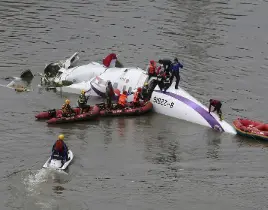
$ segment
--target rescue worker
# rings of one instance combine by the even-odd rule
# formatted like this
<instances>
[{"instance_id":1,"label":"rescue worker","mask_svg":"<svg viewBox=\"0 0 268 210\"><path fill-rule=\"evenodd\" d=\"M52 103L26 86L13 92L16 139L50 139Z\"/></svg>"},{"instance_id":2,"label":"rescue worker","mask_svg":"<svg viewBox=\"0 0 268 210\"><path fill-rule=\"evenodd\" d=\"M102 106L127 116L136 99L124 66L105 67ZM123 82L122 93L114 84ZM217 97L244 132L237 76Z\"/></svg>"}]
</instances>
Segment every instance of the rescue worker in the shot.
<instances>
[{"instance_id":1,"label":"rescue worker","mask_svg":"<svg viewBox=\"0 0 268 210\"><path fill-rule=\"evenodd\" d=\"M118 108L123 109L125 108L127 101L127 91L125 91L121 94L120 95L118 102Z\"/></svg>"},{"instance_id":2,"label":"rescue worker","mask_svg":"<svg viewBox=\"0 0 268 210\"><path fill-rule=\"evenodd\" d=\"M166 73L162 71L158 74L160 75L157 75L157 83L161 91L164 89L164 82L166 78Z\"/></svg>"},{"instance_id":3,"label":"rescue worker","mask_svg":"<svg viewBox=\"0 0 268 210\"><path fill-rule=\"evenodd\" d=\"M160 72L160 73L157 77L157 83L161 91L166 92L166 91L170 86L170 81L171 75L169 74L164 73L166 72Z\"/></svg>"},{"instance_id":4,"label":"rescue worker","mask_svg":"<svg viewBox=\"0 0 268 210\"><path fill-rule=\"evenodd\" d=\"M149 75L148 80L149 81L151 77L156 76L156 72L157 68L156 62L153 60L151 60L149 65L147 69L148 75Z\"/></svg>"},{"instance_id":5,"label":"rescue worker","mask_svg":"<svg viewBox=\"0 0 268 210\"><path fill-rule=\"evenodd\" d=\"M142 88L141 94L144 101L148 101L150 97L149 98L150 93L149 92L149 88L148 83L145 83L143 87Z\"/></svg>"},{"instance_id":6,"label":"rescue worker","mask_svg":"<svg viewBox=\"0 0 268 210\"><path fill-rule=\"evenodd\" d=\"M140 106L140 99L144 99L143 98L141 94L141 90L142 91L141 87L138 87L136 93L135 91L134 96L133 103L134 107L136 107Z\"/></svg>"},{"instance_id":7,"label":"rescue worker","mask_svg":"<svg viewBox=\"0 0 268 210\"><path fill-rule=\"evenodd\" d=\"M221 122L223 118L222 117L222 113L221 109L222 103L219 101L214 99L210 99L209 102L210 102L209 107L209 114L211 111L211 106L215 108L214 109L212 112L217 111L218 116L219 115Z\"/></svg>"},{"instance_id":8,"label":"rescue worker","mask_svg":"<svg viewBox=\"0 0 268 210\"><path fill-rule=\"evenodd\" d=\"M65 100L65 104L62 105L62 116L65 117L70 117L72 114L76 114L74 110L73 110L70 105L70 101L71 100L67 99Z\"/></svg>"},{"instance_id":9,"label":"rescue worker","mask_svg":"<svg viewBox=\"0 0 268 210\"><path fill-rule=\"evenodd\" d=\"M57 154L61 157L62 157L63 162L68 160L68 148L64 141L63 142L64 138L64 135L62 134L61 133L58 137L58 139L54 144L52 148L52 152L51 159L53 159L54 155Z\"/></svg>"},{"instance_id":10,"label":"rescue worker","mask_svg":"<svg viewBox=\"0 0 268 210\"><path fill-rule=\"evenodd\" d=\"M171 60L165 59L163 60L159 60L159 63L163 65L164 69L164 70L167 75L170 74L171 70L172 72L172 64Z\"/></svg>"},{"instance_id":11,"label":"rescue worker","mask_svg":"<svg viewBox=\"0 0 268 210\"><path fill-rule=\"evenodd\" d=\"M183 65L179 62L178 61L177 57L176 59L175 57L174 62L172 66L172 75L170 80L170 84L171 86L174 76L176 79L175 89L178 89L179 82L180 80L180 76L179 72L180 68L183 68Z\"/></svg>"},{"instance_id":12,"label":"rescue worker","mask_svg":"<svg viewBox=\"0 0 268 210\"><path fill-rule=\"evenodd\" d=\"M107 108L110 109L111 109L112 103L112 99L115 95L114 90L112 86L112 84L109 80L106 88L106 96Z\"/></svg>"},{"instance_id":13,"label":"rescue worker","mask_svg":"<svg viewBox=\"0 0 268 210\"><path fill-rule=\"evenodd\" d=\"M85 92L86 91L82 90L80 95L78 99L78 105L80 109L81 107L81 113L89 111L90 107L90 105L87 105L88 97L85 96Z\"/></svg>"}]
</instances>

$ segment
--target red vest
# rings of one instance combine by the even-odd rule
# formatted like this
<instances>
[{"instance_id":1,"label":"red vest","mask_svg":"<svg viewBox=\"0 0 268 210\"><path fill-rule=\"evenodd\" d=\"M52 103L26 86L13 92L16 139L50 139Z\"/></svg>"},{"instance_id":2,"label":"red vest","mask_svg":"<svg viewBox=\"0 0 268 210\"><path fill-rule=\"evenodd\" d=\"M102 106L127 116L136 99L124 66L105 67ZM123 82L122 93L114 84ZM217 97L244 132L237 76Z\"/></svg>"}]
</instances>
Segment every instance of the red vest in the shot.
<instances>
[{"instance_id":1,"label":"red vest","mask_svg":"<svg viewBox=\"0 0 268 210\"><path fill-rule=\"evenodd\" d=\"M121 94L119 98L118 104L125 106L126 102L127 96L123 94Z\"/></svg>"},{"instance_id":2,"label":"red vest","mask_svg":"<svg viewBox=\"0 0 268 210\"><path fill-rule=\"evenodd\" d=\"M134 103L139 102L139 92L135 92L134 97L133 103L134 102L136 102Z\"/></svg>"},{"instance_id":3,"label":"red vest","mask_svg":"<svg viewBox=\"0 0 268 210\"><path fill-rule=\"evenodd\" d=\"M216 106L220 101L216 100L212 100L211 103L212 106Z\"/></svg>"},{"instance_id":4,"label":"red vest","mask_svg":"<svg viewBox=\"0 0 268 210\"><path fill-rule=\"evenodd\" d=\"M154 74L156 71L156 66L155 61L153 65L150 63L149 68L149 72L147 73L151 74Z\"/></svg>"},{"instance_id":5,"label":"red vest","mask_svg":"<svg viewBox=\"0 0 268 210\"><path fill-rule=\"evenodd\" d=\"M57 140L55 146L55 150L59 152L62 152L63 150L63 145L62 140Z\"/></svg>"}]
</instances>

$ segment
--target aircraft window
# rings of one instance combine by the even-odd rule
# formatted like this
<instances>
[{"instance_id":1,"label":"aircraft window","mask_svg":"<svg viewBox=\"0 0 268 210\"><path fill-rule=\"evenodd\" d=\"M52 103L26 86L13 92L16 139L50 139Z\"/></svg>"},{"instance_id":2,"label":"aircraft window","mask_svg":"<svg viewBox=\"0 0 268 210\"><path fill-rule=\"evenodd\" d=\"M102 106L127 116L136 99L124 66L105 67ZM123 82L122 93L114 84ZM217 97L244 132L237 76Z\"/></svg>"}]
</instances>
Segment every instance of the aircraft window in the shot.
<instances>
[{"instance_id":1,"label":"aircraft window","mask_svg":"<svg viewBox=\"0 0 268 210\"><path fill-rule=\"evenodd\" d=\"M113 86L113 88L117 88L118 87L118 83L114 83Z\"/></svg>"},{"instance_id":2,"label":"aircraft window","mask_svg":"<svg viewBox=\"0 0 268 210\"><path fill-rule=\"evenodd\" d=\"M126 85L123 86L123 91L127 90L126 89Z\"/></svg>"},{"instance_id":3,"label":"aircraft window","mask_svg":"<svg viewBox=\"0 0 268 210\"><path fill-rule=\"evenodd\" d=\"M132 87L129 87L128 92L129 93L133 92L132 91Z\"/></svg>"}]
</instances>

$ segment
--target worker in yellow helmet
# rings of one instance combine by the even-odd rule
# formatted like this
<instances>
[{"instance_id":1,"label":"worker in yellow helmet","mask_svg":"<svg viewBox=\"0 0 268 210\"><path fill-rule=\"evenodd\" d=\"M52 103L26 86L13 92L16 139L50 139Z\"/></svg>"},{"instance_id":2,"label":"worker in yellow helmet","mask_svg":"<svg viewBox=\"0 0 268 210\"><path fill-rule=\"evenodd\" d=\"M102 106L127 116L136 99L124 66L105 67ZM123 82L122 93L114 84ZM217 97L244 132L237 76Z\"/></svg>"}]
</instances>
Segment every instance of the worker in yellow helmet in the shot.
<instances>
[{"instance_id":1,"label":"worker in yellow helmet","mask_svg":"<svg viewBox=\"0 0 268 210\"><path fill-rule=\"evenodd\" d=\"M74 114L75 115L76 113L75 112L70 105L70 100L68 99L66 99L64 104L62 106L62 116L65 117L69 117Z\"/></svg>"},{"instance_id":2,"label":"worker in yellow helmet","mask_svg":"<svg viewBox=\"0 0 268 210\"><path fill-rule=\"evenodd\" d=\"M142 99L145 101L146 101L150 100L150 96L149 89L147 81L142 88L141 95L142 95Z\"/></svg>"},{"instance_id":3,"label":"worker in yellow helmet","mask_svg":"<svg viewBox=\"0 0 268 210\"><path fill-rule=\"evenodd\" d=\"M86 91L82 90L80 95L78 101L77 100L79 108L81 108L81 113L85 112L83 111L88 112L90 109L90 105L87 105L87 102L89 97L87 97L85 96L85 92Z\"/></svg>"},{"instance_id":4,"label":"worker in yellow helmet","mask_svg":"<svg viewBox=\"0 0 268 210\"><path fill-rule=\"evenodd\" d=\"M62 157L63 161L67 161L68 159L68 148L64 141L63 142L64 138L64 135L62 134L61 133L58 137L58 139L54 144L52 148L52 152L51 159L53 159L55 155L60 155L58 156Z\"/></svg>"}]
</instances>

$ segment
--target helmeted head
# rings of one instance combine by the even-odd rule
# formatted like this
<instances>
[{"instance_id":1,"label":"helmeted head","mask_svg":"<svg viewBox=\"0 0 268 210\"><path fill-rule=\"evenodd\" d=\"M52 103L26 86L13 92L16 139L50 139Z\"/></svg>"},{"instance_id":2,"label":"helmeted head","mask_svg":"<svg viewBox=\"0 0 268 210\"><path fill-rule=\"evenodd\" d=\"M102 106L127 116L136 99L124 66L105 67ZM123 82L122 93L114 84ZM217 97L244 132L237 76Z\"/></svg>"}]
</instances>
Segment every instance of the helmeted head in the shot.
<instances>
[{"instance_id":1,"label":"helmeted head","mask_svg":"<svg viewBox=\"0 0 268 210\"><path fill-rule=\"evenodd\" d=\"M147 81L145 84L144 82L144 86L148 86L148 85Z\"/></svg>"},{"instance_id":2,"label":"helmeted head","mask_svg":"<svg viewBox=\"0 0 268 210\"><path fill-rule=\"evenodd\" d=\"M157 61L161 64L163 64L163 60L161 60Z\"/></svg>"},{"instance_id":3,"label":"helmeted head","mask_svg":"<svg viewBox=\"0 0 268 210\"><path fill-rule=\"evenodd\" d=\"M108 81L107 85L108 83L109 87L112 83L110 82L112 81Z\"/></svg>"},{"instance_id":4,"label":"helmeted head","mask_svg":"<svg viewBox=\"0 0 268 210\"><path fill-rule=\"evenodd\" d=\"M65 102L65 104L70 104L70 100L68 99L66 99Z\"/></svg>"},{"instance_id":5,"label":"helmeted head","mask_svg":"<svg viewBox=\"0 0 268 210\"><path fill-rule=\"evenodd\" d=\"M209 102L212 102L214 100L210 99Z\"/></svg>"},{"instance_id":6,"label":"helmeted head","mask_svg":"<svg viewBox=\"0 0 268 210\"><path fill-rule=\"evenodd\" d=\"M141 87L138 87L137 90L139 92L143 91L142 90Z\"/></svg>"},{"instance_id":7,"label":"helmeted head","mask_svg":"<svg viewBox=\"0 0 268 210\"><path fill-rule=\"evenodd\" d=\"M150 64L154 65L153 64L156 62L154 60L150 60Z\"/></svg>"},{"instance_id":8,"label":"helmeted head","mask_svg":"<svg viewBox=\"0 0 268 210\"><path fill-rule=\"evenodd\" d=\"M178 62L178 59L176 58L175 57L174 62Z\"/></svg>"},{"instance_id":9,"label":"helmeted head","mask_svg":"<svg viewBox=\"0 0 268 210\"><path fill-rule=\"evenodd\" d=\"M58 137L59 140L64 140L64 135L62 134L61 133Z\"/></svg>"},{"instance_id":10,"label":"helmeted head","mask_svg":"<svg viewBox=\"0 0 268 210\"><path fill-rule=\"evenodd\" d=\"M126 95L127 95L127 91L123 91L123 94Z\"/></svg>"},{"instance_id":11,"label":"helmeted head","mask_svg":"<svg viewBox=\"0 0 268 210\"><path fill-rule=\"evenodd\" d=\"M85 94L85 90L81 90L81 94Z\"/></svg>"}]
</instances>

